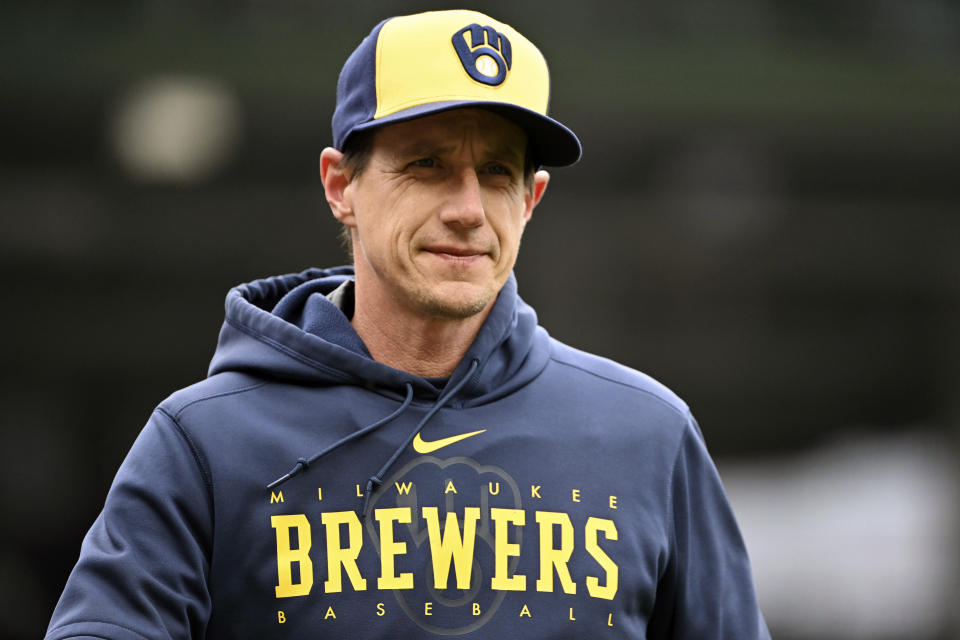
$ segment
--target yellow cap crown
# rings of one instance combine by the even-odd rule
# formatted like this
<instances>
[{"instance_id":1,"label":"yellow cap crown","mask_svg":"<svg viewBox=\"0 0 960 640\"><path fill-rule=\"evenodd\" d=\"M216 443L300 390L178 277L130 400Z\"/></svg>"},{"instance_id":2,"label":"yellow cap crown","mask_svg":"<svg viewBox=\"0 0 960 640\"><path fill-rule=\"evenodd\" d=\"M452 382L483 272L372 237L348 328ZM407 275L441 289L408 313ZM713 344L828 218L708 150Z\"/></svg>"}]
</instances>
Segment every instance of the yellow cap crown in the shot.
<instances>
[{"instance_id":1,"label":"yellow cap crown","mask_svg":"<svg viewBox=\"0 0 960 640\"><path fill-rule=\"evenodd\" d=\"M474 11L454 10L430 12L391 18L379 23L347 60L338 80L337 105L333 118L334 146L341 150L352 133L445 110L471 106L491 109L513 120L527 131L538 164L560 166L575 163L580 157L580 142L571 131L547 115L549 99L549 74L545 58L534 45L511 26Z\"/></svg>"},{"instance_id":2,"label":"yellow cap crown","mask_svg":"<svg viewBox=\"0 0 960 640\"><path fill-rule=\"evenodd\" d=\"M549 99L549 76L545 59L533 44L511 27L474 11L457 10L398 17L386 22L380 31L376 54L376 86L377 108L374 118L380 118L411 107L441 101L481 100L515 104L545 115Z\"/></svg>"}]
</instances>

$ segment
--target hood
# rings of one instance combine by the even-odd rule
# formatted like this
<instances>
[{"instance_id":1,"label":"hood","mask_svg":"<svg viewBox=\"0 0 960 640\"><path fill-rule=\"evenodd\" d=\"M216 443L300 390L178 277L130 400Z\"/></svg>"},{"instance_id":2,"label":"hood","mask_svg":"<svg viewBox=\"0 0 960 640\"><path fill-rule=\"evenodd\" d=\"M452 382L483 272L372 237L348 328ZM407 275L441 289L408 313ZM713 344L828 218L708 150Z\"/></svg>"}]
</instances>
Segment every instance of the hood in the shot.
<instances>
[{"instance_id":1,"label":"hood","mask_svg":"<svg viewBox=\"0 0 960 640\"><path fill-rule=\"evenodd\" d=\"M325 296L345 281L353 278L353 267L344 266L327 269L311 269L298 273L257 280L231 289L226 297L224 322L208 375L229 371L238 371L263 377L315 385L356 384L390 396L404 396L408 384L412 385L415 400L435 401L443 389L432 381L385 365L374 360L344 314ZM474 359L479 365L449 405L455 407L472 406L493 401L528 383L543 370L549 358L549 338L538 324L535 312L518 297L515 277L511 274L474 341L451 376L451 380L458 380L466 374Z\"/></svg>"}]
</instances>

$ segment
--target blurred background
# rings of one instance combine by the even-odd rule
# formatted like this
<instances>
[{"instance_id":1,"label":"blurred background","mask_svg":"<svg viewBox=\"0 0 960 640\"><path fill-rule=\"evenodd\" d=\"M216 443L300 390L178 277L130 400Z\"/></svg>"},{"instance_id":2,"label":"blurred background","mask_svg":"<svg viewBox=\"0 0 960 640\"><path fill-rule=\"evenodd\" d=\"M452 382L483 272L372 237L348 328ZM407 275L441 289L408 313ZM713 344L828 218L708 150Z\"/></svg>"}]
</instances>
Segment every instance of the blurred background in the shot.
<instances>
[{"instance_id":1,"label":"blurred background","mask_svg":"<svg viewBox=\"0 0 960 640\"><path fill-rule=\"evenodd\" d=\"M553 336L651 373L683 395L698 416L745 533L767 622L779 640L885 638L959 639L960 563L960 445L960 6L952 0L703 0L521 3L506 0L473 4L520 29L543 49L553 72L552 113L579 133L586 151L579 166L554 171L549 193L526 233L517 272L521 291ZM317 176L318 152L329 143L336 77L347 54L382 17L461 4L306 0L65 2L4 2L0 43L0 255L4 293L0 451L0 638L39 638L119 463L154 406L167 394L204 376L218 334L225 291L245 280L344 261Z\"/></svg>"}]
</instances>

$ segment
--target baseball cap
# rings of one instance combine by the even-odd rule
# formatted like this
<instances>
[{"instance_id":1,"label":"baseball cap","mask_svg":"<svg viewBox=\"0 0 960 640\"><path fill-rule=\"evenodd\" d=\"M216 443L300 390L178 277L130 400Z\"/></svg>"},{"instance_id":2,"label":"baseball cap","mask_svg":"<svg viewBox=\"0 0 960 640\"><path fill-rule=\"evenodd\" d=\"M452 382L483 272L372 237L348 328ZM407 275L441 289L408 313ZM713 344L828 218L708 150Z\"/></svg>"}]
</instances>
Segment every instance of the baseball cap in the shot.
<instances>
[{"instance_id":1,"label":"baseball cap","mask_svg":"<svg viewBox=\"0 0 960 640\"><path fill-rule=\"evenodd\" d=\"M470 106L490 109L514 121L528 133L537 165L564 166L575 163L581 155L581 143L570 129L547 115L549 98L549 73L545 58L531 42L510 26L478 12L465 10L427 12L390 18L379 23L347 59L338 80L336 106L332 121L334 147L341 150L351 135L357 132L442 111Z\"/></svg>"}]
</instances>

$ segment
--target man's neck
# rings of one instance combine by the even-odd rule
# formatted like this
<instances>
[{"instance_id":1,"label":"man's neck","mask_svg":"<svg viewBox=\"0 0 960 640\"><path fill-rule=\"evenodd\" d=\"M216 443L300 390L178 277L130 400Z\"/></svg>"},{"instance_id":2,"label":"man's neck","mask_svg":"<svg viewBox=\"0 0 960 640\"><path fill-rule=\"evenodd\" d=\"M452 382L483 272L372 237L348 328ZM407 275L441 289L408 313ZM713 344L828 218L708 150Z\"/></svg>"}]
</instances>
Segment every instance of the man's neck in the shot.
<instances>
[{"instance_id":1,"label":"man's neck","mask_svg":"<svg viewBox=\"0 0 960 640\"><path fill-rule=\"evenodd\" d=\"M423 377L447 377L452 373L472 343L493 306L492 302L484 311L467 318L426 317L388 299L366 300L362 286L357 286L354 313L350 322L375 360L397 369Z\"/></svg>"}]
</instances>

